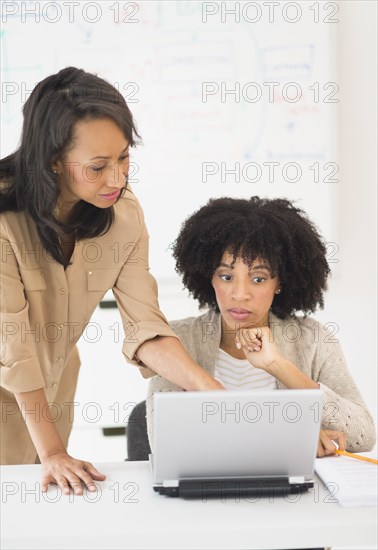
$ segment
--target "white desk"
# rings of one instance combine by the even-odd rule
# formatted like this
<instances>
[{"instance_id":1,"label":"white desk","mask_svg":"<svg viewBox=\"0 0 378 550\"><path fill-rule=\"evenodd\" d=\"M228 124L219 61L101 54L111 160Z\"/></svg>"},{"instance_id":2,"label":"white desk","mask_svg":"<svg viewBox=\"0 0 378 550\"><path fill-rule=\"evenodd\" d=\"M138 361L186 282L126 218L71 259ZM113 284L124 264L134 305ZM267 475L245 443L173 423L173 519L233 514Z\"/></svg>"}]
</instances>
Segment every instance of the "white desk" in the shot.
<instances>
[{"instance_id":1,"label":"white desk","mask_svg":"<svg viewBox=\"0 0 378 550\"><path fill-rule=\"evenodd\" d=\"M2 493L1 504L1 523L2 549L120 549L197 549L264 549L320 547L328 546L356 548L377 548L377 509L373 507L345 508L335 503L319 481L308 493L287 498L261 499L257 502L230 499L225 502L218 500L186 500L164 497L153 492L148 463L144 462L95 464L107 476L107 480L99 484L99 492L92 494L87 492L85 497L65 496L55 487L51 487L44 497L40 491L40 465L4 466L0 468Z\"/></svg>"}]
</instances>

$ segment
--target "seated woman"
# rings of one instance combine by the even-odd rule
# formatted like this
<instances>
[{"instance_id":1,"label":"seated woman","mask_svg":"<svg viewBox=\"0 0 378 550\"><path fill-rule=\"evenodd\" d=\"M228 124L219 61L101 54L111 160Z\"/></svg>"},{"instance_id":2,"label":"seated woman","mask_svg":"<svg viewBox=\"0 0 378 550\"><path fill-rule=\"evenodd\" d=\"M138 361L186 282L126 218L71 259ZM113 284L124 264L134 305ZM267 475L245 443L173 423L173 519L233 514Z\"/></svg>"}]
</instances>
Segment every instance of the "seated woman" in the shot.
<instances>
[{"instance_id":1,"label":"seated woman","mask_svg":"<svg viewBox=\"0 0 378 550\"><path fill-rule=\"evenodd\" d=\"M264 199L254 196L247 200L228 198L213 199L186 220L173 246L177 272L182 275L183 283L202 308L207 307L208 311L202 315L172 322L171 326L192 358L230 390L323 388L324 392L322 427L318 448L318 456L333 454L336 448L332 440L338 440L340 447L352 451L370 451L375 443L374 422L349 372L339 343L331 332L308 314L323 306L323 293L326 288L329 269L326 257L326 247L316 228L304 212L285 199ZM164 391L177 391L181 389L160 376L156 376L150 380L147 402L147 418L149 441L153 448L152 433L153 393Z\"/></svg>"}]
</instances>

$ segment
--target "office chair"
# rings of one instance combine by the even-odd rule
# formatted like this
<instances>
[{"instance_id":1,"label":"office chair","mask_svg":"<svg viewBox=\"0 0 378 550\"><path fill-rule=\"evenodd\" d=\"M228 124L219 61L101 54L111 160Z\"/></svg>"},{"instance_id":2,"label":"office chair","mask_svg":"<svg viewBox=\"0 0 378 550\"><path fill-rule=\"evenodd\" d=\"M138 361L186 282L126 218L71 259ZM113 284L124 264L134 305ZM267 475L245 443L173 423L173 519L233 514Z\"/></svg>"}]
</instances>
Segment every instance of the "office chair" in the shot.
<instances>
[{"instance_id":1,"label":"office chair","mask_svg":"<svg viewBox=\"0 0 378 550\"><path fill-rule=\"evenodd\" d=\"M148 460L148 457L151 452L147 434L146 411L146 401L142 401L134 407L129 417L126 433L127 439L127 453L129 461L139 461Z\"/></svg>"}]
</instances>

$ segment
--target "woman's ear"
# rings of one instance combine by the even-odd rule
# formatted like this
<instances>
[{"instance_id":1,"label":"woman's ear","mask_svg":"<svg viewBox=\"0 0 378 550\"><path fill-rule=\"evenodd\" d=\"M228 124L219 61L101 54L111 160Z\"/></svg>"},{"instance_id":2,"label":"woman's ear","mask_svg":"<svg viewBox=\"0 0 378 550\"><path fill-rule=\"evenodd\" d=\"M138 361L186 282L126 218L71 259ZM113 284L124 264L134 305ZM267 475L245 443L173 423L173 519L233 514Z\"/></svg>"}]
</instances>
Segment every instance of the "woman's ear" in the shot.
<instances>
[{"instance_id":1,"label":"woman's ear","mask_svg":"<svg viewBox=\"0 0 378 550\"><path fill-rule=\"evenodd\" d=\"M50 167L54 174L61 174L63 169L63 165L61 161L59 160L55 160L57 161L51 162Z\"/></svg>"}]
</instances>

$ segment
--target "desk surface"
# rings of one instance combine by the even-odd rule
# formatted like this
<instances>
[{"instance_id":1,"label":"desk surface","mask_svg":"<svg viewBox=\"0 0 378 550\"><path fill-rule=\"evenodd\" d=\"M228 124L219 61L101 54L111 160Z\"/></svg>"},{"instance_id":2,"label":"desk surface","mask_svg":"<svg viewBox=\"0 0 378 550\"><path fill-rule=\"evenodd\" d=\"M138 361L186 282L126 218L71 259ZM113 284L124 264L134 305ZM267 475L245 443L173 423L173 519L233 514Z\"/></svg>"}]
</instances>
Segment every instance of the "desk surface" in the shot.
<instances>
[{"instance_id":1,"label":"desk surface","mask_svg":"<svg viewBox=\"0 0 378 550\"><path fill-rule=\"evenodd\" d=\"M238 502L231 498L225 500L187 500L164 497L153 492L148 462L96 463L96 467L107 475L107 480L98 484L97 493L86 492L84 496L63 496L57 487L50 487L47 494L43 495L40 490L41 465L1 466L0 471L2 492L1 505L1 549L65 549L167 549L171 548L254 549L300 548L332 546L356 548L377 547L377 507L342 508L317 479L314 488L307 493L284 498L261 498L257 502L248 496Z\"/></svg>"}]
</instances>

